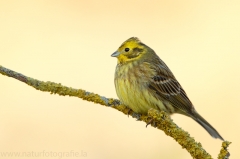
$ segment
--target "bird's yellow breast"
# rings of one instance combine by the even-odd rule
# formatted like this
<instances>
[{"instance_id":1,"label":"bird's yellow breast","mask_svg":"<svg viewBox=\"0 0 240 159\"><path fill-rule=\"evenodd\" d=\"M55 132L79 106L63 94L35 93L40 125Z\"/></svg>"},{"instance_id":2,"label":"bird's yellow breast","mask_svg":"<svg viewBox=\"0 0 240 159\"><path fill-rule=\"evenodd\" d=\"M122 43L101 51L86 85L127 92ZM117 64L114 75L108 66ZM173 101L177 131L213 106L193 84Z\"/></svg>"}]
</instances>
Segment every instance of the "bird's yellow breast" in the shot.
<instances>
[{"instance_id":1,"label":"bird's yellow breast","mask_svg":"<svg viewBox=\"0 0 240 159\"><path fill-rule=\"evenodd\" d=\"M162 101L153 96L154 93L149 90L149 86L148 85L150 76L153 76L154 72L149 69L149 65L148 63L144 63L140 64L136 62L132 62L127 64L122 65L118 65L116 68L115 77L115 85L117 94L119 98L122 103L130 108L135 112L137 113L146 114L149 109L151 108L165 110L166 112L166 109Z\"/></svg>"}]
</instances>

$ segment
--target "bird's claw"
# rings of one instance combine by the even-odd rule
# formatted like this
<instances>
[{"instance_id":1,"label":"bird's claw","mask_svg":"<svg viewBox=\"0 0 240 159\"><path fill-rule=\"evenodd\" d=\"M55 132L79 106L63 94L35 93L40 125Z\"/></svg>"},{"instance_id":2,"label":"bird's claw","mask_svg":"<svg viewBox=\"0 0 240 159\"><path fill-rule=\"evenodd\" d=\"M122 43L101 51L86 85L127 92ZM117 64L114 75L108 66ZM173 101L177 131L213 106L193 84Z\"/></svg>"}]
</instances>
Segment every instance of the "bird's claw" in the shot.
<instances>
[{"instance_id":1,"label":"bird's claw","mask_svg":"<svg viewBox=\"0 0 240 159\"><path fill-rule=\"evenodd\" d=\"M146 127L146 129L148 125L152 125L153 127L157 127L157 125L153 118L152 117L148 117L148 119L151 119L147 122Z\"/></svg>"},{"instance_id":2,"label":"bird's claw","mask_svg":"<svg viewBox=\"0 0 240 159\"><path fill-rule=\"evenodd\" d=\"M132 111L129 107L127 113L127 114L129 118L129 113L130 115Z\"/></svg>"},{"instance_id":3,"label":"bird's claw","mask_svg":"<svg viewBox=\"0 0 240 159\"><path fill-rule=\"evenodd\" d=\"M147 129L147 126L153 123L153 118L149 118L151 119L147 122L146 127Z\"/></svg>"}]
</instances>

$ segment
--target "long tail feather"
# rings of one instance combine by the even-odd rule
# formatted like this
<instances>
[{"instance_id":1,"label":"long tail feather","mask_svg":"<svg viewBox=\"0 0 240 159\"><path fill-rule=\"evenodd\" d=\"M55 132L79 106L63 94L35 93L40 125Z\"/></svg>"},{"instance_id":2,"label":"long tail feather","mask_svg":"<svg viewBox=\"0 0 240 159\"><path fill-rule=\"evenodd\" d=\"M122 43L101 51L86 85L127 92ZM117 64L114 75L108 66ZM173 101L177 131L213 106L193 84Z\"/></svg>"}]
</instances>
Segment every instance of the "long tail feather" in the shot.
<instances>
[{"instance_id":1,"label":"long tail feather","mask_svg":"<svg viewBox=\"0 0 240 159\"><path fill-rule=\"evenodd\" d=\"M194 120L202 126L213 138L218 138L224 141L223 137L218 133L216 129L209 124L201 115L196 112L194 112Z\"/></svg>"}]
</instances>

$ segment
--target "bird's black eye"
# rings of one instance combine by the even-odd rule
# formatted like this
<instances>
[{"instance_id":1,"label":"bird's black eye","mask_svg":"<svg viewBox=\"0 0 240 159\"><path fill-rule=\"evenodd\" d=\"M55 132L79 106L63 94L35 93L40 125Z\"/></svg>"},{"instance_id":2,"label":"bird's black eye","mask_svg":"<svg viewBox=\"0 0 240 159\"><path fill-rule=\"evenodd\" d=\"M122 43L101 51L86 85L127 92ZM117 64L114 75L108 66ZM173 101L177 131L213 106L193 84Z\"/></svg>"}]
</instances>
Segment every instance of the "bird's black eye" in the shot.
<instances>
[{"instance_id":1,"label":"bird's black eye","mask_svg":"<svg viewBox=\"0 0 240 159\"><path fill-rule=\"evenodd\" d=\"M130 49L129 48L125 48L125 52L128 52Z\"/></svg>"}]
</instances>

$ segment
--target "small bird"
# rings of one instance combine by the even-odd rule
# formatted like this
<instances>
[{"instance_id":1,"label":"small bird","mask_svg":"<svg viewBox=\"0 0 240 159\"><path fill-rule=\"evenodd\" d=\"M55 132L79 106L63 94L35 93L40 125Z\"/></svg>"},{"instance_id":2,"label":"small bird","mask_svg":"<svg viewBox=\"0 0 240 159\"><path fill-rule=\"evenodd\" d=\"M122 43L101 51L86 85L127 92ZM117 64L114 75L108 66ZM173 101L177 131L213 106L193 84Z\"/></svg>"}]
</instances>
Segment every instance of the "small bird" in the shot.
<instances>
[{"instance_id":1,"label":"small bird","mask_svg":"<svg viewBox=\"0 0 240 159\"><path fill-rule=\"evenodd\" d=\"M168 67L158 56L153 49L143 43L136 37L132 37L125 41L118 49L118 50L111 55L113 57L117 57L118 61L115 72L115 76L114 80L115 84L116 92L121 102L137 113L143 114L147 114L148 110L151 108L167 112L169 115L176 113L182 114L190 117L198 123L214 138L224 140L218 132L199 114L197 112L187 95L171 71Z\"/></svg>"}]
</instances>

